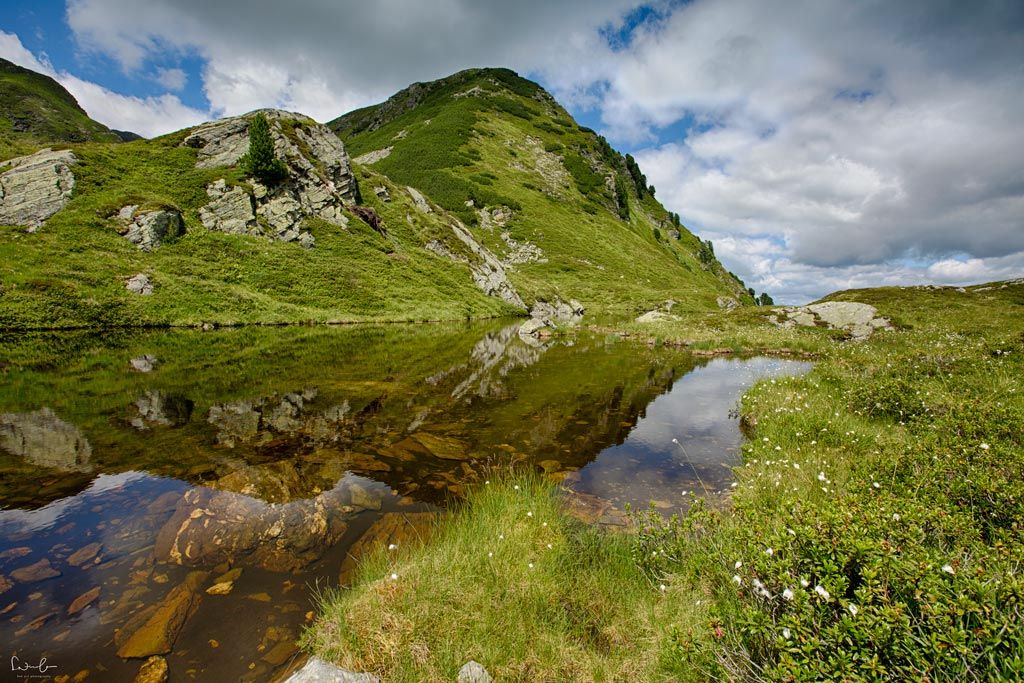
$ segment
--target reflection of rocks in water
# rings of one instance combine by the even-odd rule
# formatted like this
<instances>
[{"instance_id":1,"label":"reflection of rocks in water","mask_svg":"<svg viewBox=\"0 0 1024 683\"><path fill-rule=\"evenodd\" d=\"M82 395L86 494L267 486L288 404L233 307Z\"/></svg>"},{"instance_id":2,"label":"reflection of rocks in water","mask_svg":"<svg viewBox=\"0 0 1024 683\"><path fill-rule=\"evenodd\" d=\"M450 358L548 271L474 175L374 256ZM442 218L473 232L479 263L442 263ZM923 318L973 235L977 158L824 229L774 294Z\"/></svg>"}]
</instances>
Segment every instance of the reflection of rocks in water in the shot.
<instances>
[{"instance_id":1,"label":"reflection of rocks in water","mask_svg":"<svg viewBox=\"0 0 1024 683\"><path fill-rule=\"evenodd\" d=\"M36 465L67 470L86 470L90 468L91 446L79 429L57 417L51 409L43 408L33 412L0 414L0 448L14 455L22 457Z\"/></svg>"},{"instance_id":2,"label":"reflection of rocks in water","mask_svg":"<svg viewBox=\"0 0 1024 683\"><path fill-rule=\"evenodd\" d=\"M486 334L474 347L471 356L475 368L470 375L456 386L451 393L453 398L461 398L471 393L481 397L506 397L507 392L502 380L514 369L531 365L539 359L545 349L543 346L533 347L522 343L517 336L518 323L495 332ZM447 376L453 369L440 374Z\"/></svg>"},{"instance_id":3,"label":"reflection of rocks in water","mask_svg":"<svg viewBox=\"0 0 1024 683\"><path fill-rule=\"evenodd\" d=\"M210 407L208 421L218 428L217 441L231 448L240 442L254 444L265 443L273 439L275 434L282 435L302 434L319 443L335 441L340 437L339 427L350 411L347 401L318 413L311 412L308 405L319 395L317 389L309 388L300 392L218 404Z\"/></svg>"},{"instance_id":4,"label":"reflection of rocks in water","mask_svg":"<svg viewBox=\"0 0 1024 683\"><path fill-rule=\"evenodd\" d=\"M275 505L232 492L201 488L190 490L179 502L173 515L159 532L154 550L157 560L191 566L213 564L223 561L243 562L259 566L272 571L297 571L316 559L342 536L347 527L342 507L348 494L347 487L342 485L316 498Z\"/></svg>"},{"instance_id":5,"label":"reflection of rocks in water","mask_svg":"<svg viewBox=\"0 0 1024 683\"><path fill-rule=\"evenodd\" d=\"M155 425L178 427L188 423L191 417L194 404L190 399L178 394L167 394L158 390L150 390L138 397L130 409L133 414L128 422L136 429L143 430Z\"/></svg>"}]
</instances>

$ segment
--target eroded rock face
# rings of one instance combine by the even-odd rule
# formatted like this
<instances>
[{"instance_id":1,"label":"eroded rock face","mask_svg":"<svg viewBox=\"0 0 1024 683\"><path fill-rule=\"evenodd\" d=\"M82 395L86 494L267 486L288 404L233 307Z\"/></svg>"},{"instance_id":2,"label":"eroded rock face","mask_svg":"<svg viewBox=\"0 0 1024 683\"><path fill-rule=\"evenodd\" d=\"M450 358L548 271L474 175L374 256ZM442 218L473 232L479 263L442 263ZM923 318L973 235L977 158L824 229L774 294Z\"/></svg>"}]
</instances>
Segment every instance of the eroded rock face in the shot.
<instances>
[{"instance_id":1,"label":"eroded rock face","mask_svg":"<svg viewBox=\"0 0 1024 683\"><path fill-rule=\"evenodd\" d=\"M480 290L489 296L495 296L517 307L526 309L526 305L508 278L503 264L488 249L478 242L466 228L460 224L453 224L451 227L456 236L470 251L476 258L471 260L469 264L474 282Z\"/></svg>"},{"instance_id":2,"label":"eroded rock face","mask_svg":"<svg viewBox=\"0 0 1024 683\"><path fill-rule=\"evenodd\" d=\"M780 327L807 326L815 326L821 324L829 328L849 332L852 338L859 341L869 338L875 330L892 328L890 321L883 317L877 315L877 309L870 305L857 302L830 301L798 307L785 307L778 309L779 315L770 316L769 320Z\"/></svg>"},{"instance_id":3,"label":"eroded rock face","mask_svg":"<svg viewBox=\"0 0 1024 683\"><path fill-rule=\"evenodd\" d=\"M78 160L70 150L54 151L50 149L44 149L34 154L9 160L0 164L0 224L19 225L26 226L31 233L44 224L46 220L66 205L70 199L76 181L70 167Z\"/></svg>"},{"instance_id":4,"label":"eroded rock face","mask_svg":"<svg viewBox=\"0 0 1024 683\"><path fill-rule=\"evenodd\" d=\"M151 251L166 242L185 234L185 226L180 213L173 210L162 210L152 211L135 214L135 206L126 206L118 214L119 218L128 221L124 237L144 251Z\"/></svg>"},{"instance_id":5,"label":"eroded rock face","mask_svg":"<svg viewBox=\"0 0 1024 683\"><path fill-rule=\"evenodd\" d=\"M90 469L91 446L79 429L60 419L50 408L43 408L35 412L0 414L0 448L40 466L81 471Z\"/></svg>"},{"instance_id":6,"label":"eroded rock face","mask_svg":"<svg viewBox=\"0 0 1024 683\"><path fill-rule=\"evenodd\" d=\"M282 241L300 241L304 246L313 247L312 235L302 229L303 220L313 215L342 228L348 223L342 209L356 197L356 183L344 145L329 129L301 115L277 110L265 110L240 117L234 117L198 126L182 144L199 149L197 167L208 168L236 165L248 149L248 119L260 112L267 118L278 158L283 160L288 170L288 178L273 187L266 187L252 180L252 193L241 187L228 188L223 180L215 182L207 188L211 201L200 213L201 222L209 229L238 234L259 235Z\"/></svg>"}]
</instances>

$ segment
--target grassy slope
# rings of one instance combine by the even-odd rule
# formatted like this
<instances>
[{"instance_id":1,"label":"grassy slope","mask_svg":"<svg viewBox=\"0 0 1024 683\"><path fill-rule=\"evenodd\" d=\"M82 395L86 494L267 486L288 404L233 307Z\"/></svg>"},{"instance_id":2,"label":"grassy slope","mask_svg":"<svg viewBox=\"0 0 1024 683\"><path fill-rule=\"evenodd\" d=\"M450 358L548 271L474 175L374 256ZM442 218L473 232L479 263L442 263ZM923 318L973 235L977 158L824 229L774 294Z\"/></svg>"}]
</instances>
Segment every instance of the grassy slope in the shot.
<instances>
[{"instance_id":1,"label":"grassy slope","mask_svg":"<svg viewBox=\"0 0 1024 683\"><path fill-rule=\"evenodd\" d=\"M26 139L33 141L66 142L100 141L119 142L118 136L100 123L93 121L66 90L50 77L23 68L0 58L0 158L6 158L20 151L20 143Z\"/></svg>"},{"instance_id":2,"label":"grassy slope","mask_svg":"<svg viewBox=\"0 0 1024 683\"><path fill-rule=\"evenodd\" d=\"M1024 675L1024 631L1020 619L1024 582L1019 572L1024 544L1024 391L1024 284L967 289L883 289L838 293L833 298L870 302L901 325L864 343L839 342L824 329L777 330L756 316L734 317L721 326L719 346L792 348L795 343L818 353L818 364L809 375L758 384L744 398L742 411L755 436L746 447L730 509L719 513L695 509L686 519L665 523L649 517L628 544L615 537L601 539L571 523L550 504L550 491L535 485L477 492L438 532L438 541L367 562L355 589L326 596L321 619L306 636L311 649L350 666L373 669L391 680L450 680L463 662L474 656L502 680L963 680L1015 680ZM706 339L708 322L700 316L659 329L666 342ZM549 526L538 529L523 510L538 510ZM526 648L520 630L539 647Z\"/></svg>"},{"instance_id":3,"label":"grassy slope","mask_svg":"<svg viewBox=\"0 0 1024 683\"><path fill-rule=\"evenodd\" d=\"M411 226L405 215L416 214L407 195L396 192L392 204L369 200L383 217L390 233L386 239L354 217L347 231L314 219L309 223L318 245L310 252L296 245L206 231L198 221L198 209L208 201L204 189L207 182L223 177L237 180L236 169L196 170L194 149L179 147L183 132L153 140L119 144L85 143L71 146L81 161L75 166L76 188L72 201L34 235L16 227L0 227L0 327L105 326L139 324L193 324L205 320L219 323L460 319L508 314L511 309L495 299L487 298L472 285L468 268L442 260L422 249L422 235L436 231L437 216L417 217ZM169 206L182 211L189 232L182 239L146 254L119 236L109 216L128 203L151 207ZM146 272L155 283L155 293L145 298L125 291L124 280L137 272Z\"/></svg>"},{"instance_id":4,"label":"grassy slope","mask_svg":"<svg viewBox=\"0 0 1024 683\"><path fill-rule=\"evenodd\" d=\"M497 230L480 229L476 207L506 205L516 212L507 229L516 241L530 241L542 249L549 262L515 265L510 276L527 301L557 296L580 299L592 313L617 317L632 316L673 298L686 310L712 309L718 295L748 298L739 283L716 262L704 267L699 258L700 241L683 228L680 241L668 237L669 214L649 193L639 199L622 157L591 131L578 127L566 111L538 86L504 69L469 70L439 81L413 86L384 104L355 111L329 124L346 141L353 156L392 146L391 154L371 166L395 181L415 186L471 226L476 237L499 255L508 251ZM629 204L629 221L622 220L615 190L604 184L607 176L620 183Z\"/></svg>"}]
</instances>

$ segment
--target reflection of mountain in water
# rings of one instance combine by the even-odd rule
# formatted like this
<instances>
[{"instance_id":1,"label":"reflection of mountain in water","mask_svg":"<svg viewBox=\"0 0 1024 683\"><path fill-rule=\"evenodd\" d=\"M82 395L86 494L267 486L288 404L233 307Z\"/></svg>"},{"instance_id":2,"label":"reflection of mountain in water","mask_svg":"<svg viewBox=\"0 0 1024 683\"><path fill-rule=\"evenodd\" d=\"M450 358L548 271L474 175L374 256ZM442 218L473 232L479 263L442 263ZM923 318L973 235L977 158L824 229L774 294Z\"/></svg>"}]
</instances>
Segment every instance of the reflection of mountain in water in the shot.
<instances>
[{"instance_id":1,"label":"reflection of mountain in water","mask_svg":"<svg viewBox=\"0 0 1024 683\"><path fill-rule=\"evenodd\" d=\"M316 498L333 489L349 471L387 484L399 494L438 503L478 478L487 465L531 464L552 472L579 468L605 447L622 441L653 398L666 391L692 361L679 353L598 341L572 346L556 342L535 347L522 342L514 325L499 328L422 326L412 328L244 330L210 334L183 331L145 335L104 366L70 359L64 368L34 371L31 384L78 427L58 419L51 409L5 415L0 425L17 424L22 445L41 441L23 436L46 424L52 448L5 448L24 460L4 473L4 499L32 507L47 503L31 464L46 467L81 465L90 461L99 472L141 470L272 503ZM155 371L144 375L127 371L125 359L146 352L162 360Z\"/></svg>"}]
</instances>

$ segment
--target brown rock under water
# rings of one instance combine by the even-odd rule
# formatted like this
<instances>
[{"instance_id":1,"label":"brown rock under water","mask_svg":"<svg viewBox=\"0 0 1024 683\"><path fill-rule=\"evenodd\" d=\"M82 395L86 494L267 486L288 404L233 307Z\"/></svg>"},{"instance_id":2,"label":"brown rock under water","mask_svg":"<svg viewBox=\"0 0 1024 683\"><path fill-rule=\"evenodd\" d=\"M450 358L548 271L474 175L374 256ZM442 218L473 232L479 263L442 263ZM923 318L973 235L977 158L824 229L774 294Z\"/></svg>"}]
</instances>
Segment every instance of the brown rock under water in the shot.
<instances>
[{"instance_id":1,"label":"brown rock under water","mask_svg":"<svg viewBox=\"0 0 1024 683\"><path fill-rule=\"evenodd\" d=\"M26 583L40 581L56 577L61 576L61 572L52 567L48 559L44 558L35 563L18 569L11 572L10 576L16 581Z\"/></svg>"},{"instance_id":2,"label":"brown rock under water","mask_svg":"<svg viewBox=\"0 0 1024 683\"><path fill-rule=\"evenodd\" d=\"M171 651L173 644L185 622L198 607L202 595L199 589L208 576L208 571L192 571L183 582L171 590L147 621L127 639L118 650L118 656L125 658L138 658L166 654Z\"/></svg>"},{"instance_id":3,"label":"brown rock under water","mask_svg":"<svg viewBox=\"0 0 1024 683\"><path fill-rule=\"evenodd\" d=\"M87 545L77 551L67 558L68 563L73 566L80 566L93 559L98 553L102 547L100 543L93 542Z\"/></svg>"},{"instance_id":4,"label":"brown rock under water","mask_svg":"<svg viewBox=\"0 0 1024 683\"><path fill-rule=\"evenodd\" d=\"M427 512L410 513L388 512L376 521L350 549L342 563L339 575L340 585L349 585L361 558L377 550L394 544L400 547L413 543L421 542L430 532L439 513Z\"/></svg>"},{"instance_id":5,"label":"brown rock under water","mask_svg":"<svg viewBox=\"0 0 1024 683\"><path fill-rule=\"evenodd\" d=\"M69 606L67 611L68 615L72 615L76 614L84 609L98 598L100 594L100 587L94 587L74 600Z\"/></svg>"},{"instance_id":6,"label":"brown rock under water","mask_svg":"<svg viewBox=\"0 0 1024 683\"><path fill-rule=\"evenodd\" d=\"M134 680L134 683L167 683L169 676L169 668L165 658L160 656L152 656L144 662Z\"/></svg>"}]
</instances>

